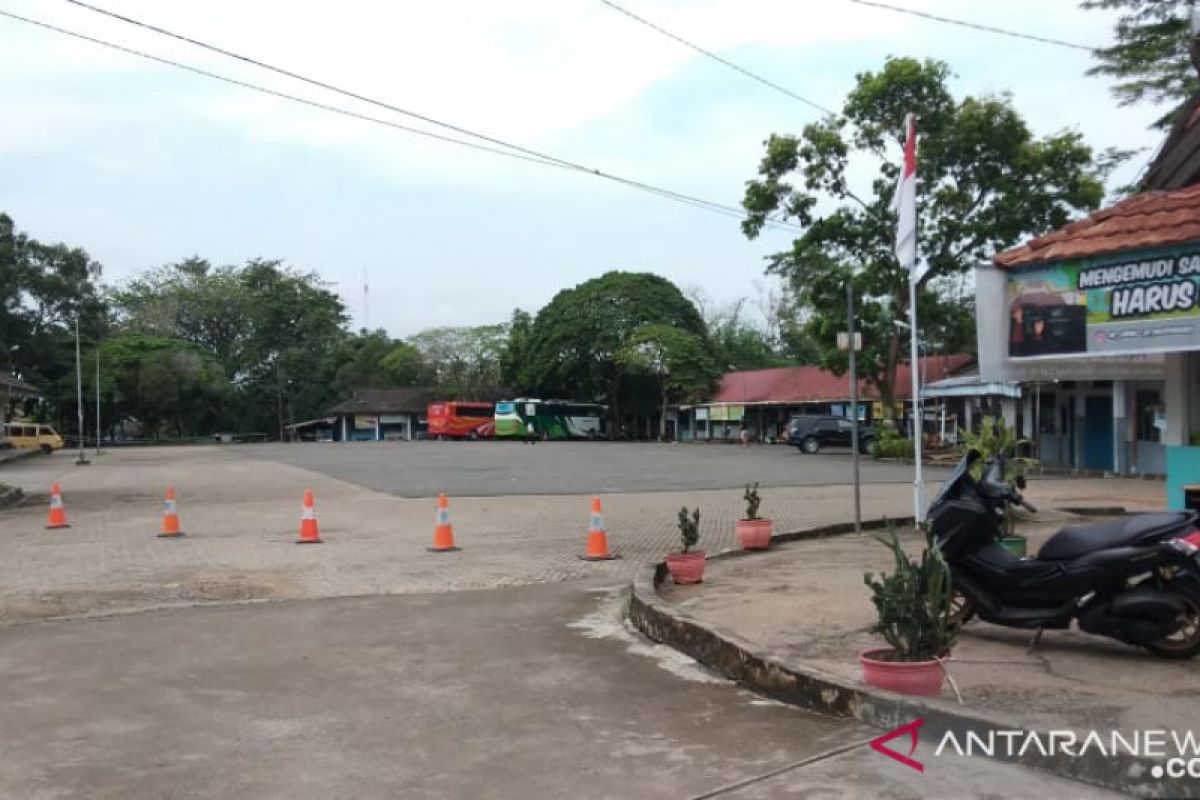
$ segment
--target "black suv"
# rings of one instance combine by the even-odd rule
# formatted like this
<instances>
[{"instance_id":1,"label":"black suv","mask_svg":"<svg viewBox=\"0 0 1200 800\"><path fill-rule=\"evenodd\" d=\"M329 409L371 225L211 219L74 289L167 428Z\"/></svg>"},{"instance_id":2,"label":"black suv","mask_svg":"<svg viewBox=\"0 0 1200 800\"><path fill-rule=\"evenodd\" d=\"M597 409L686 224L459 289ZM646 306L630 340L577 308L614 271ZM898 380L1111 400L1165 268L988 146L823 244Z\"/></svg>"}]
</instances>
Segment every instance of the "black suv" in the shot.
<instances>
[{"instance_id":1,"label":"black suv","mask_svg":"<svg viewBox=\"0 0 1200 800\"><path fill-rule=\"evenodd\" d=\"M792 418L787 426L788 442L795 444L804 453L815 454L819 452L822 446L850 447L852 443L852 429L853 423L849 418L829 416L798 416ZM869 452L874 439L874 433L870 427L859 424L859 451L865 454Z\"/></svg>"}]
</instances>

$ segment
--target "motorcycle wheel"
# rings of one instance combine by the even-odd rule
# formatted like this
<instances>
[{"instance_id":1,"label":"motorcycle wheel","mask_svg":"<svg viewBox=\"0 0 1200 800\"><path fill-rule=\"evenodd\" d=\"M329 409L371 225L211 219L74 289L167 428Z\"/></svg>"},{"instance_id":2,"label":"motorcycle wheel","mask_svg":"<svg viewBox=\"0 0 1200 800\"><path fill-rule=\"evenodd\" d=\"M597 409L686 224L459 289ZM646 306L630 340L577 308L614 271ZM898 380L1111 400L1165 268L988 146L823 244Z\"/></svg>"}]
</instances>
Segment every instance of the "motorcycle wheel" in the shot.
<instances>
[{"instance_id":1,"label":"motorcycle wheel","mask_svg":"<svg viewBox=\"0 0 1200 800\"><path fill-rule=\"evenodd\" d=\"M975 616L975 610L970 600L960 592L956 591L951 599L949 613L947 619L949 626L953 629L960 629Z\"/></svg>"},{"instance_id":2,"label":"motorcycle wheel","mask_svg":"<svg viewBox=\"0 0 1200 800\"><path fill-rule=\"evenodd\" d=\"M1175 587L1169 587L1164 590L1171 593L1186 606L1187 610L1182 616L1180 629L1170 636L1145 645L1150 652L1159 657L1180 660L1189 659L1200 653L1200 594Z\"/></svg>"}]
</instances>

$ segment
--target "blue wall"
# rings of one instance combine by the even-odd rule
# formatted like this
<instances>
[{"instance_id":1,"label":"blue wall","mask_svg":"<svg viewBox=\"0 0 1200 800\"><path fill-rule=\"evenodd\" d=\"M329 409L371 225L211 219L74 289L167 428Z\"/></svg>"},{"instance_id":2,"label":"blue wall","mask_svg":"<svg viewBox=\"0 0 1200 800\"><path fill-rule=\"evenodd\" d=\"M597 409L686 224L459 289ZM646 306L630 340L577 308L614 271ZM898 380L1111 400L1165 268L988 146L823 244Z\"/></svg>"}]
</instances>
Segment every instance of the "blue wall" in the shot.
<instances>
[{"instance_id":1,"label":"blue wall","mask_svg":"<svg viewBox=\"0 0 1200 800\"><path fill-rule=\"evenodd\" d=\"M1170 509L1179 510L1184 508L1184 485L1200 485L1200 447L1172 446L1166 448L1167 504Z\"/></svg>"}]
</instances>

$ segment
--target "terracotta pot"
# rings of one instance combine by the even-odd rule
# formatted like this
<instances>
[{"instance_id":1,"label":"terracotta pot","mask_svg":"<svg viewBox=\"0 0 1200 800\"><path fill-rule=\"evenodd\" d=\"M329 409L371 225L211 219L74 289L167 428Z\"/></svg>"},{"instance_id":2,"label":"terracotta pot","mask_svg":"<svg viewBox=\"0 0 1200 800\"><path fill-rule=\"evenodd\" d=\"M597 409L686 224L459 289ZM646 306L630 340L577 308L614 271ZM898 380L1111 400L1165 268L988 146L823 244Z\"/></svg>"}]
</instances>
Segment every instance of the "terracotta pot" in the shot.
<instances>
[{"instance_id":1,"label":"terracotta pot","mask_svg":"<svg viewBox=\"0 0 1200 800\"><path fill-rule=\"evenodd\" d=\"M740 519L736 522L736 532L744 549L765 549L769 547L772 533L772 520L759 518L754 520Z\"/></svg>"},{"instance_id":2,"label":"terracotta pot","mask_svg":"<svg viewBox=\"0 0 1200 800\"><path fill-rule=\"evenodd\" d=\"M916 662L907 662L888 660L889 656L894 655L895 651L889 648L867 650L860 654L860 662L863 668L864 679L869 684L903 694L935 697L940 695L945 676L942 666L935 660Z\"/></svg>"},{"instance_id":3,"label":"terracotta pot","mask_svg":"<svg viewBox=\"0 0 1200 800\"><path fill-rule=\"evenodd\" d=\"M667 568L675 584L692 584L701 582L706 561L706 553L702 551L692 551L685 554L683 553L667 554L666 559Z\"/></svg>"}]
</instances>

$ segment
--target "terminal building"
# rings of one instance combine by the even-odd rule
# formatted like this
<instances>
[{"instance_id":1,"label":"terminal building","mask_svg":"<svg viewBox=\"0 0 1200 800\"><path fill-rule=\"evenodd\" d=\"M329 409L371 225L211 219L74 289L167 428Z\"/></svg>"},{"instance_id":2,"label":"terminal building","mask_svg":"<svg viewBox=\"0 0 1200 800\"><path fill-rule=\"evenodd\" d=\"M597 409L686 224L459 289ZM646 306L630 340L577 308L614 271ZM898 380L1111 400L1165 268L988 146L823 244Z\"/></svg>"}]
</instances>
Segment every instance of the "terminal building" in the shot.
<instances>
[{"instance_id":1,"label":"terminal building","mask_svg":"<svg viewBox=\"0 0 1200 800\"><path fill-rule=\"evenodd\" d=\"M1167 475L1169 506L1181 508L1189 491L1200 493L1200 98L1198 94L1176 123L1143 180L1144 190L1092 215L994 257L976 273L979 372L985 380L1022 385L1022 434L1035 443L1038 457L1049 466L1128 475Z\"/></svg>"}]
</instances>

